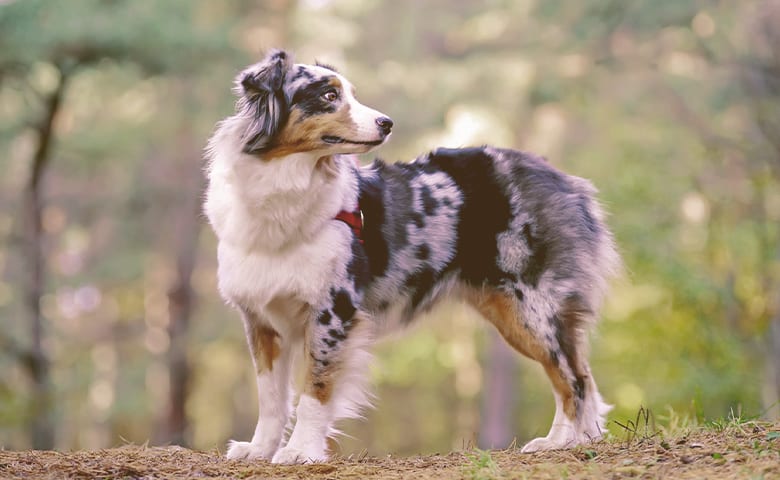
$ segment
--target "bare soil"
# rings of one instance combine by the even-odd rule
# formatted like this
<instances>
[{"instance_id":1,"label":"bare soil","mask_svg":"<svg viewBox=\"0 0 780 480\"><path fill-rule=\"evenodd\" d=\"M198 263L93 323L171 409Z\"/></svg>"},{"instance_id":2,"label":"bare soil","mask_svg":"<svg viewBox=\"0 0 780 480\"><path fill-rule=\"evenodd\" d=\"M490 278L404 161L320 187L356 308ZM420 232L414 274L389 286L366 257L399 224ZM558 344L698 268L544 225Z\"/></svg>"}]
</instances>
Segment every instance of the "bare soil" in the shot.
<instances>
[{"instance_id":1,"label":"bare soil","mask_svg":"<svg viewBox=\"0 0 780 480\"><path fill-rule=\"evenodd\" d=\"M151 447L130 445L106 450L66 452L50 451L0 451L0 478L51 479L167 479L180 478L343 479L544 479L619 478L722 479L734 478L780 480L780 424L750 422L717 428L701 428L671 437L660 434L643 435L627 431L624 439L616 438L569 450L522 455L516 448L498 451L475 450L438 455L401 458L389 456L382 458L352 456L325 463L296 466L281 466L263 462L229 461L218 451L202 452L176 447Z\"/></svg>"}]
</instances>

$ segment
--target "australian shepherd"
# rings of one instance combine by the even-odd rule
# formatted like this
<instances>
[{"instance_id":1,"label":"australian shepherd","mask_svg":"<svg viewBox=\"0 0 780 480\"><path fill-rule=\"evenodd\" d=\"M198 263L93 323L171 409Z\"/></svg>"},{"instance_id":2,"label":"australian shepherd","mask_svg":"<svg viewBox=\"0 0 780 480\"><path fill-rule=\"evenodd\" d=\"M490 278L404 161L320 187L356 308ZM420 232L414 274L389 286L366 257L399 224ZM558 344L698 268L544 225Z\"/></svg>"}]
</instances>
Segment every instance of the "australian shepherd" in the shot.
<instances>
[{"instance_id":1,"label":"australian shepherd","mask_svg":"<svg viewBox=\"0 0 780 480\"><path fill-rule=\"evenodd\" d=\"M378 160L362 169L353 154L368 152L388 140L394 122L387 116L358 102L353 85L331 66L296 64L285 51L274 51L260 62L246 68L236 77L237 112L219 123L207 149L209 181L204 209L218 239L218 287L224 299L241 313L256 374L259 400L258 421L251 442L230 442L226 457L234 459L265 459L277 463L317 462L328 459L327 438L335 433L334 424L340 418L357 416L369 400L365 381L371 343L383 333L403 328L442 299L461 299L473 306L519 352L542 364L552 384L556 410L549 434L526 443L523 452L565 448L601 437L608 408L598 391L587 361L588 327L594 323L609 280L620 262L590 182L558 171L541 157L519 151L489 147L438 149L407 163L388 164ZM292 373L296 364L306 372L298 402L294 403Z\"/></svg>"}]
</instances>

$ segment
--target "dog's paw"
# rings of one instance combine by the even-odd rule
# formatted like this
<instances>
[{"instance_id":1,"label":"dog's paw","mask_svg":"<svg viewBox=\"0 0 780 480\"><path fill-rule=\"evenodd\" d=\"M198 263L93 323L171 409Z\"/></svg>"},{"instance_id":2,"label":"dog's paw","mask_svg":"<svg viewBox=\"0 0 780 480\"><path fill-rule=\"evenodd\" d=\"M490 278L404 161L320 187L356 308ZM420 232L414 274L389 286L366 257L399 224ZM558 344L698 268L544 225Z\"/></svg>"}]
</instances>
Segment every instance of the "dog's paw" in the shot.
<instances>
[{"instance_id":1,"label":"dog's paw","mask_svg":"<svg viewBox=\"0 0 780 480\"><path fill-rule=\"evenodd\" d=\"M530 453L542 451L566 449L572 447L578 443L573 439L552 439L544 437L540 437L532 440L525 445L521 450L521 453Z\"/></svg>"},{"instance_id":2,"label":"dog's paw","mask_svg":"<svg viewBox=\"0 0 780 480\"><path fill-rule=\"evenodd\" d=\"M288 446L279 450L272 458L272 463L283 464L298 464L322 462L326 461L328 458L324 452L309 452Z\"/></svg>"},{"instance_id":3,"label":"dog's paw","mask_svg":"<svg viewBox=\"0 0 780 480\"><path fill-rule=\"evenodd\" d=\"M269 460L273 457L276 450L275 448L266 448L260 445L247 442L240 442L231 440L228 445L226 457L229 459L237 459L256 460L260 459L265 460Z\"/></svg>"}]
</instances>

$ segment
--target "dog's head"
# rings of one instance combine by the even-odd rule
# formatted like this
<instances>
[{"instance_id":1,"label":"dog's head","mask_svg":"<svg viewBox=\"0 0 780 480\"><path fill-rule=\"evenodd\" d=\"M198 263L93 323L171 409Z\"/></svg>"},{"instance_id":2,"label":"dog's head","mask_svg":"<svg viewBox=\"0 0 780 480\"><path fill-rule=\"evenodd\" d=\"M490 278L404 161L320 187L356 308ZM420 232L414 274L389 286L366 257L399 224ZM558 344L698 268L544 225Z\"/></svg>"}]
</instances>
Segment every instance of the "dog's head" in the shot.
<instances>
[{"instance_id":1,"label":"dog's head","mask_svg":"<svg viewBox=\"0 0 780 480\"><path fill-rule=\"evenodd\" d=\"M355 97L354 88L349 81L329 66L294 64L285 51L273 51L262 61L248 67L237 76L235 92L239 95L237 114L249 120L243 139L243 153L272 158L300 152L320 152L324 155L348 153L364 153L381 144L389 137L393 123L387 116L358 102Z\"/></svg>"}]
</instances>

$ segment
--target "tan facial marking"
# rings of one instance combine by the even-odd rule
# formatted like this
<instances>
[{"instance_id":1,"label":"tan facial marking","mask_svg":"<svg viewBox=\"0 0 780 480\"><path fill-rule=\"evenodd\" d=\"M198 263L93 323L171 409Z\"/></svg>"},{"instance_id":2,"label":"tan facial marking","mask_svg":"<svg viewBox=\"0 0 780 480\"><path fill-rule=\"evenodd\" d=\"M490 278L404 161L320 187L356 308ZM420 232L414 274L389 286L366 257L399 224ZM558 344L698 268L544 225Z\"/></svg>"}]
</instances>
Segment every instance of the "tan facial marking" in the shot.
<instances>
[{"instance_id":1,"label":"tan facial marking","mask_svg":"<svg viewBox=\"0 0 780 480\"><path fill-rule=\"evenodd\" d=\"M326 148L321 139L325 135L331 135L346 138L354 137L356 133L356 127L352 121L350 114L350 108L348 103L344 102L336 112L317 115L303 118L300 110L294 108L291 112L287 123L276 139L274 147L262 156L266 161L292 154Z\"/></svg>"}]
</instances>

